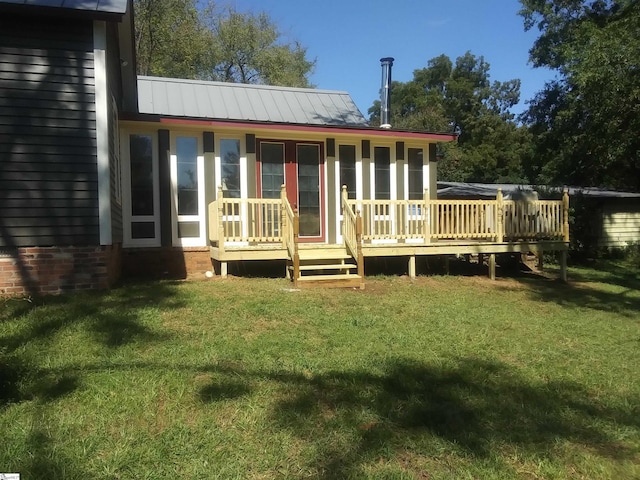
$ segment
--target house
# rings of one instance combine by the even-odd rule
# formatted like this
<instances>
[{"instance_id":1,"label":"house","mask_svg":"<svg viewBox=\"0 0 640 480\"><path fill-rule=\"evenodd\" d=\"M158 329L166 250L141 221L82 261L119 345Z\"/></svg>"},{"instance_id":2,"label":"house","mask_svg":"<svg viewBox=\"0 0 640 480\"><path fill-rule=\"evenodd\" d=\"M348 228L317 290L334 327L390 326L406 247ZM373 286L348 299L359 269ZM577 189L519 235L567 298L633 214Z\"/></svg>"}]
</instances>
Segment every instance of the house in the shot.
<instances>
[{"instance_id":1,"label":"house","mask_svg":"<svg viewBox=\"0 0 640 480\"><path fill-rule=\"evenodd\" d=\"M466 253L494 254L506 251L565 250L568 240L567 201L535 205L545 221L522 228L502 220L530 215L500 197L482 202L455 202L437 199L435 144L455 140L452 134L406 131L391 128L387 117L382 128L370 127L347 93L343 92L136 76L131 0L0 0L0 212L0 292L7 294L49 293L68 289L107 288L121 275L149 274L183 276L214 270L224 277L229 261L278 260L287 262L287 274L296 285L364 286L364 257L399 256L407 258L409 275L415 275L415 256ZM392 58L382 59L385 93L390 82Z\"/></svg>"}]
</instances>

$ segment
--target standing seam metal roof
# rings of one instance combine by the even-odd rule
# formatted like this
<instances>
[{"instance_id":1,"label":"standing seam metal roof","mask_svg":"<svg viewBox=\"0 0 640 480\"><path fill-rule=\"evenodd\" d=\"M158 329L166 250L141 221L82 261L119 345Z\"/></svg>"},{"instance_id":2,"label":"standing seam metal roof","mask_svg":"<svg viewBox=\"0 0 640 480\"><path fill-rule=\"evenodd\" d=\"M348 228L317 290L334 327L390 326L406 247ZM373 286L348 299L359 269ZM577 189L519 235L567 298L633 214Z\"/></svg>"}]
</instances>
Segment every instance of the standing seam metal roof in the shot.
<instances>
[{"instance_id":1,"label":"standing seam metal roof","mask_svg":"<svg viewBox=\"0 0 640 480\"><path fill-rule=\"evenodd\" d=\"M138 100L140 113L166 116L274 123L287 123L317 125L350 126L368 126L368 123L347 92L286 87L230 83L138 76Z\"/></svg>"}]
</instances>

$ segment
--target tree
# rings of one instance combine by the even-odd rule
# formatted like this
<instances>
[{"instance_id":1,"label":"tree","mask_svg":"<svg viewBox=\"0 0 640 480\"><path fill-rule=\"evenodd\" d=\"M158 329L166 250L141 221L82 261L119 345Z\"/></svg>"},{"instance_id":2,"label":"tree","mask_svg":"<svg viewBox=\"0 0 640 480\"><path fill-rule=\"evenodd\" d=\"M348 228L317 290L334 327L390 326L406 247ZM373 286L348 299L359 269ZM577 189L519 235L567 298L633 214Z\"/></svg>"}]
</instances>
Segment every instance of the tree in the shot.
<instances>
[{"instance_id":1,"label":"tree","mask_svg":"<svg viewBox=\"0 0 640 480\"><path fill-rule=\"evenodd\" d=\"M519 100L520 80L490 83L489 65L484 59L468 52L453 63L445 54L429 60L425 68L414 71L413 80L405 83L392 82L392 123L398 128L457 133L459 138L457 143L442 145L444 158L439 169L440 179L455 181L471 181L492 182L499 181L520 182L524 181L521 161L529 151L530 139L528 132L517 124L510 110ZM371 123L379 124L380 101L376 101L369 111Z\"/></svg>"},{"instance_id":2,"label":"tree","mask_svg":"<svg viewBox=\"0 0 640 480\"><path fill-rule=\"evenodd\" d=\"M137 74L185 78L199 78L205 74L204 65L211 47L211 36L202 22L194 0L135 0L134 5L135 33L135 42L137 58Z\"/></svg>"},{"instance_id":3,"label":"tree","mask_svg":"<svg viewBox=\"0 0 640 480\"><path fill-rule=\"evenodd\" d=\"M138 55L138 74L262 84L304 87L310 86L309 77L316 62L306 59L307 50L296 41L285 42L277 27L266 14L240 13L232 8L220 9L211 1L202 8L198 8L199 3L194 0L135 0L136 32L135 36Z\"/></svg>"},{"instance_id":4,"label":"tree","mask_svg":"<svg viewBox=\"0 0 640 480\"><path fill-rule=\"evenodd\" d=\"M636 190L640 189L640 48L640 3L636 0L521 0L526 31L536 26L541 33L530 51L530 58L534 66L545 66L558 71L557 79L547 84L530 103L530 107L523 119L530 125L535 141L535 160L531 163L529 173L542 183L567 183Z\"/></svg>"}]
</instances>

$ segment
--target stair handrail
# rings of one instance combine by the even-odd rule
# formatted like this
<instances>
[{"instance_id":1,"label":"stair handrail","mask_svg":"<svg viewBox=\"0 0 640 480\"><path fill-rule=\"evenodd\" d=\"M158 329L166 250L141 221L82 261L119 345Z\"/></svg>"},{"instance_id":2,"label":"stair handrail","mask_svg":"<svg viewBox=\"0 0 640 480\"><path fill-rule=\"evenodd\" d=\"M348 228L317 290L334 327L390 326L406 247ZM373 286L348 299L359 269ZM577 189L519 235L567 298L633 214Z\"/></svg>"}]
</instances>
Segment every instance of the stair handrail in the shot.
<instances>
[{"instance_id":1,"label":"stair handrail","mask_svg":"<svg viewBox=\"0 0 640 480\"><path fill-rule=\"evenodd\" d=\"M300 276L299 240L299 216L297 208L292 207L287 197L285 184L281 185L281 196L283 213L281 217L282 227L283 232L282 237L289 255L292 261L293 265L292 279L295 287L297 287L297 283Z\"/></svg>"},{"instance_id":2,"label":"stair handrail","mask_svg":"<svg viewBox=\"0 0 640 480\"><path fill-rule=\"evenodd\" d=\"M341 196L342 202L343 227L342 235L344 243L348 251L353 257L357 259L357 216L348 203L348 197L347 188L345 184L342 188Z\"/></svg>"}]
</instances>

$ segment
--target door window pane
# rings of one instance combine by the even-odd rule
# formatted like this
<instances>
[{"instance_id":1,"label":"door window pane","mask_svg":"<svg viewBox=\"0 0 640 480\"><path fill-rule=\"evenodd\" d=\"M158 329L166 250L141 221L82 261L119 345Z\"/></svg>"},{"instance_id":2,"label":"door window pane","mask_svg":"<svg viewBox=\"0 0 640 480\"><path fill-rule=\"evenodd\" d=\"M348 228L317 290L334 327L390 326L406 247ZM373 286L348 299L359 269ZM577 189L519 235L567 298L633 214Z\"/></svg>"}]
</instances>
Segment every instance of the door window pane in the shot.
<instances>
[{"instance_id":1,"label":"door window pane","mask_svg":"<svg viewBox=\"0 0 640 480\"><path fill-rule=\"evenodd\" d=\"M131 214L135 216L148 215L154 215L153 189L152 137L149 135L140 135L132 134L130 138L131 204Z\"/></svg>"},{"instance_id":2,"label":"door window pane","mask_svg":"<svg viewBox=\"0 0 640 480\"><path fill-rule=\"evenodd\" d=\"M178 209L178 215L198 215L198 186L197 163L197 138L193 137L177 137L176 142L177 166Z\"/></svg>"},{"instance_id":3,"label":"door window pane","mask_svg":"<svg viewBox=\"0 0 640 480\"><path fill-rule=\"evenodd\" d=\"M261 170L262 198L279 198L282 184L284 184L284 144L278 143L261 143L260 149L262 169Z\"/></svg>"},{"instance_id":4,"label":"door window pane","mask_svg":"<svg viewBox=\"0 0 640 480\"><path fill-rule=\"evenodd\" d=\"M389 147L375 147L374 150L375 174L375 199L390 199L390 151Z\"/></svg>"},{"instance_id":5,"label":"door window pane","mask_svg":"<svg viewBox=\"0 0 640 480\"><path fill-rule=\"evenodd\" d=\"M348 198L351 199L356 199L356 155L355 146L351 145L340 145L339 148L340 174L340 189L345 185L347 186Z\"/></svg>"},{"instance_id":6,"label":"door window pane","mask_svg":"<svg viewBox=\"0 0 640 480\"><path fill-rule=\"evenodd\" d=\"M409 199L412 200L422 199L424 190L423 181L423 150L415 148L408 148L408 171L409 179L408 177L409 189Z\"/></svg>"},{"instance_id":7,"label":"door window pane","mask_svg":"<svg viewBox=\"0 0 640 480\"><path fill-rule=\"evenodd\" d=\"M221 154L221 181L225 198L241 198L240 173L240 141L232 139L221 139L220 144Z\"/></svg>"},{"instance_id":8,"label":"door window pane","mask_svg":"<svg viewBox=\"0 0 640 480\"><path fill-rule=\"evenodd\" d=\"M300 236L320 236L320 193L319 189L320 181L320 170L319 145L297 145L298 175L298 208L300 219Z\"/></svg>"}]
</instances>

